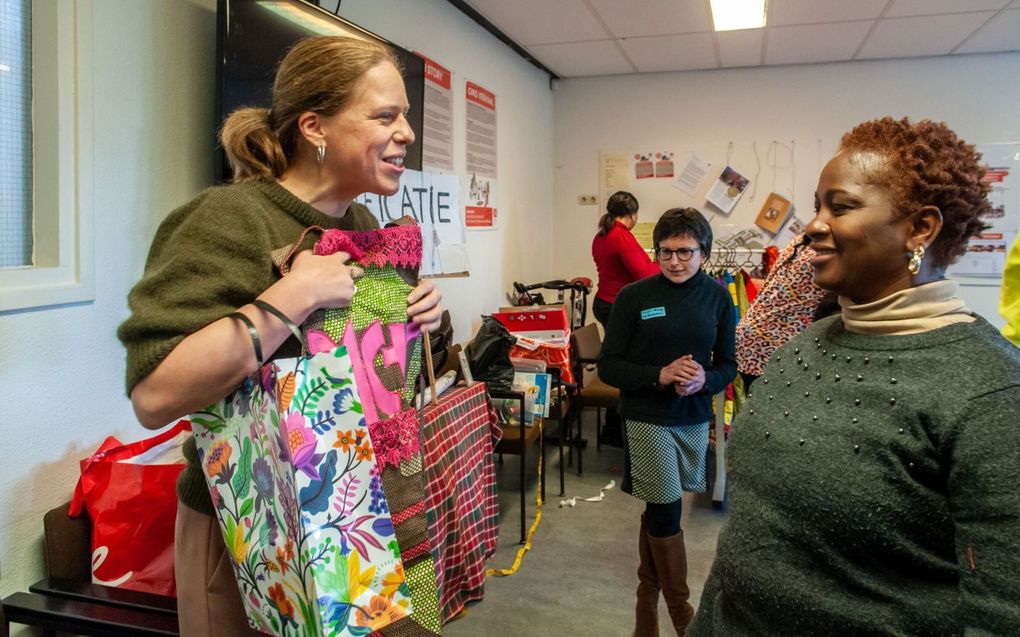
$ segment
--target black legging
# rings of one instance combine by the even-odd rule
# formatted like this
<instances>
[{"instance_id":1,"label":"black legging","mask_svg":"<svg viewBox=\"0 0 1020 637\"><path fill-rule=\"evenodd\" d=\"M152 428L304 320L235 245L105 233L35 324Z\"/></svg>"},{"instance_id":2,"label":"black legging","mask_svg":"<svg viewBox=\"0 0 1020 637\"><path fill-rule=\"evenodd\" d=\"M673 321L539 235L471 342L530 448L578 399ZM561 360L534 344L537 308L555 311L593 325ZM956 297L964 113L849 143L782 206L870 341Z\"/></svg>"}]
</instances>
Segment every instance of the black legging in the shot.
<instances>
[{"instance_id":1,"label":"black legging","mask_svg":"<svg viewBox=\"0 0 1020 637\"><path fill-rule=\"evenodd\" d=\"M603 442L616 445L622 444L622 422L620 416L615 408L610 407L606 409L606 426L604 430L607 434ZM604 333L607 329L608 323L613 305L602 299L595 297L592 304L592 312L598 322L601 323Z\"/></svg>"},{"instance_id":2,"label":"black legging","mask_svg":"<svg viewBox=\"0 0 1020 637\"><path fill-rule=\"evenodd\" d=\"M682 501L679 500L665 504L646 502L645 515L645 521L648 535L656 538L670 537L680 532L680 525L682 505Z\"/></svg>"},{"instance_id":3,"label":"black legging","mask_svg":"<svg viewBox=\"0 0 1020 637\"><path fill-rule=\"evenodd\" d=\"M592 303L592 312L597 321L601 324L604 331L607 327L613 304L606 301L600 298L595 297Z\"/></svg>"}]
</instances>

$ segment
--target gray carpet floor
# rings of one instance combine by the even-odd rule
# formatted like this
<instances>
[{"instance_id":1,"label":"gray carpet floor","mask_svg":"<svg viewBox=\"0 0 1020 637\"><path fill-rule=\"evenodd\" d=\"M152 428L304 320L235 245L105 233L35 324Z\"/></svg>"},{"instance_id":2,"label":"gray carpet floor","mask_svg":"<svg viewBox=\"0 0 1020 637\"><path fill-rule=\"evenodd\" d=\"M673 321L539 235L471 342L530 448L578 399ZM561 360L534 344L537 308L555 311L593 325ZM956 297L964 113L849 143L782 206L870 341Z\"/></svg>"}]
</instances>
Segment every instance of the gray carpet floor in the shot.
<instances>
[{"instance_id":1,"label":"gray carpet floor","mask_svg":"<svg viewBox=\"0 0 1020 637\"><path fill-rule=\"evenodd\" d=\"M589 443L583 454L584 476L577 476L577 460L567 467L565 489L567 497L579 497L576 506L560 507L557 448L548 445L546 498L541 521L532 539L532 548L523 557L518 571L510 577L489 576L483 600L469 605L463 615L443 627L445 637L572 637L576 636L623 637L631 635L637 579L637 536L643 503L619 490L624 455L621 449L603 446L598 452L594 444L594 410L584 414L584 434ZM682 519L688 553L691 602L696 606L715 553L717 535L727 515L712 506L708 494L685 494ZM489 568L510 568L520 546L519 456L506 455L497 468L501 514L498 548L488 563ZM527 467L527 512L529 528L535 517L537 454L533 453ZM673 635L664 603L660 600L659 612L663 635ZM595 496L612 480L617 484L600 502L584 502L580 499Z\"/></svg>"}]
</instances>

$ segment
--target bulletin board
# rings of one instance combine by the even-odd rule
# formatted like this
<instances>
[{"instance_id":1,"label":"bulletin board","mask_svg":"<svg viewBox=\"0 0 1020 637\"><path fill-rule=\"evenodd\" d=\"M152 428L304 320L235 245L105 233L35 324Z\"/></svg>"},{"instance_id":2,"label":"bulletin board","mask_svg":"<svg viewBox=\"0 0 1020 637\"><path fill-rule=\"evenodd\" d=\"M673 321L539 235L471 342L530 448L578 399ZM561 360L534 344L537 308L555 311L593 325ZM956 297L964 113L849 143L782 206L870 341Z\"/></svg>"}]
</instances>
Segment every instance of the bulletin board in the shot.
<instances>
[{"instance_id":1,"label":"bulletin board","mask_svg":"<svg viewBox=\"0 0 1020 637\"><path fill-rule=\"evenodd\" d=\"M663 211L677 207L692 207L701 211L710 222L717 241L729 241L758 250L770 245L785 246L813 216L813 194L821 168L836 149L836 140L754 140L727 142L712 147L686 148L682 146L629 150L603 150L600 154L600 200L597 215L604 214L607 198L619 189L631 192L639 201L639 224L654 224Z\"/></svg>"}]
</instances>

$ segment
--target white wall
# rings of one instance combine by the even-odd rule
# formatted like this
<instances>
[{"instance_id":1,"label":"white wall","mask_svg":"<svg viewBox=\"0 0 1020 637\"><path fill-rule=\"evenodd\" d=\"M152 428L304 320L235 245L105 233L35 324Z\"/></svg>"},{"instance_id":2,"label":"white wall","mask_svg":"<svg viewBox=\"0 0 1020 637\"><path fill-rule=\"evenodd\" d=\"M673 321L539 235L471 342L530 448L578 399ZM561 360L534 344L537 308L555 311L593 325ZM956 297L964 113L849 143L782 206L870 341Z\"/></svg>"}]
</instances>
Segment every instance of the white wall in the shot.
<instances>
[{"instance_id":1,"label":"white wall","mask_svg":"<svg viewBox=\"0 0 1020 637\"><path fill-rule=\"evenodd\" d=\"M558 272L595 277L589 246L605 202L598 208L577 205L578 194L599 193L599 152L632 152L637 149L673 150L681 161L692 150L719 168L726 162L728 142L734 142L731 162L750 178L757 170L751 142L756 144L762 163L756 200L742 200L731 216L750 224L772 186L772 170L766 163L769 141L777 140L796 147L795 173L779 170L776 189L788 189L795 183L794 204L806 221L811 218L817 174L845 131L862 120L887 115L944 120L966 140L977 143L1020 140L1020 85L1012 79L1020 76L1020 53L921 59L569 79L562 81L555 100L555 235L558 248L554 265ZM964 286L960 289L969 306L999 326L1003 323L996 313L999 286ZM674 206L692 205L704 209L704 199L694 200L663 183L658 192ZM653 221L665 210L642 206L641 221ZM713 226L727 222L721 214L712 220Z\"/></svg>"},{"instance_id":2,"label":"white wall","mask_svg":"<svg viewBox=\"0 0 1020 637\"><path fill-rule=\"evenodd\" d=\"M42 576L41 527L44 512L69 499L77 479L79 459L91 453L109 433L130 441L148 434L136 422L124 393L124 352L114 332L127 315L126 294L140 275L152 236L162 217L207 185L212 175L215 57L215 0L82 0L79 9L93 12L94 134L95 302L26 312L0 314L0 436L0 565L0 597L23 589ZM468 77L494 91L499 99L499 203L506 223L499 232L470 234L472 277L442 282L447 304L456 318L456 338L470 338L473 317L502 303L502 294L512 279L546 277L552 261L550 232L529 236L535 228L547 228L552 212L552 98L546 77L442 0L346 2L342 5L349 18L407 47L418 49L454 71L456 81ZM458 131L457 168L464 167L463 133ZM457 101L456 124L463 127L463 102Z\"/></svg>"},{"instance_id":3,"label":"white wall","mask_svg":"<svg viewBox=\"0 0 1020 637\"><path fill-rule=\"evenodd\" d=\"M0 402L7 406L0 415L0 544L0 595L23 589L42 575L41 530L43 512L69 499L77 479L79 459L90 454L109 433L130 440L145 436L145 431L137 425L124 392L124 352L115 335L116 326L126 317L126 293L141 271L148 244L161 216L202 187L211 169L211 130L214 35L214 0L145 2L101 0L80 3L79 10L93 11L94 150L93 154L95 249L95 302L0 315Z\"/></svg>"}]
</instances>

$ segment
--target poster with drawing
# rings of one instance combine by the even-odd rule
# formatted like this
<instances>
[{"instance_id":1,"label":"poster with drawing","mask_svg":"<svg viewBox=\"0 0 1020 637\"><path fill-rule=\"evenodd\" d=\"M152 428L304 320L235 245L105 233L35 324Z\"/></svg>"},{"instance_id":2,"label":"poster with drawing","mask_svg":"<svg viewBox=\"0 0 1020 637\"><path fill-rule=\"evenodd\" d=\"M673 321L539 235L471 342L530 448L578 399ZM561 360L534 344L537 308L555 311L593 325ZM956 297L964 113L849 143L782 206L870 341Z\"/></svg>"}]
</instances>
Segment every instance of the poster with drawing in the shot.
<instances>
[{"instance_id":1,"label":"poster with drawing","mask_svg":"<svg viewBox=\"0 0 1020 637\"><path fill-rule=\"evenodd\" d=\"M638 180L654 178L655 174L655 168L653 160L654 152L639 152L634 155L634 177Z\"/></svg>"},{"instance_id":2,"label":"poster with drawing","mask_svg":"<svg viewBox=\"0 0 1020 637\"><path fill-rule=\"evenodd\" d=\"M465 227L470 230L493 230L497 228L498 218L498 213L495 201L495 180L473 173L466 187L465 204Z\"/></svg>"},{"instance_id":3,"label":"poster with drawing","mask_svg":"<svg viewBox=\"0 0 1020 637\"><path fill-rule=\"evenodd\" d=\"M655 163L654 168L655 178L668 178L672 179L674 176L674 164L672 160L674 153L669 151L657 152L655 155Z\"/></svg>"},{"instance_id":4,"label":"poster with drawing","mask_svg":"<svg viewBox=\"0 0 1020 637\"><path fill-rule=\"evenodd\" d=\"M726 166L707 194L706 201L728 215L733 209L751 181L730 166Z\"/></svg>"}]
</instances>

